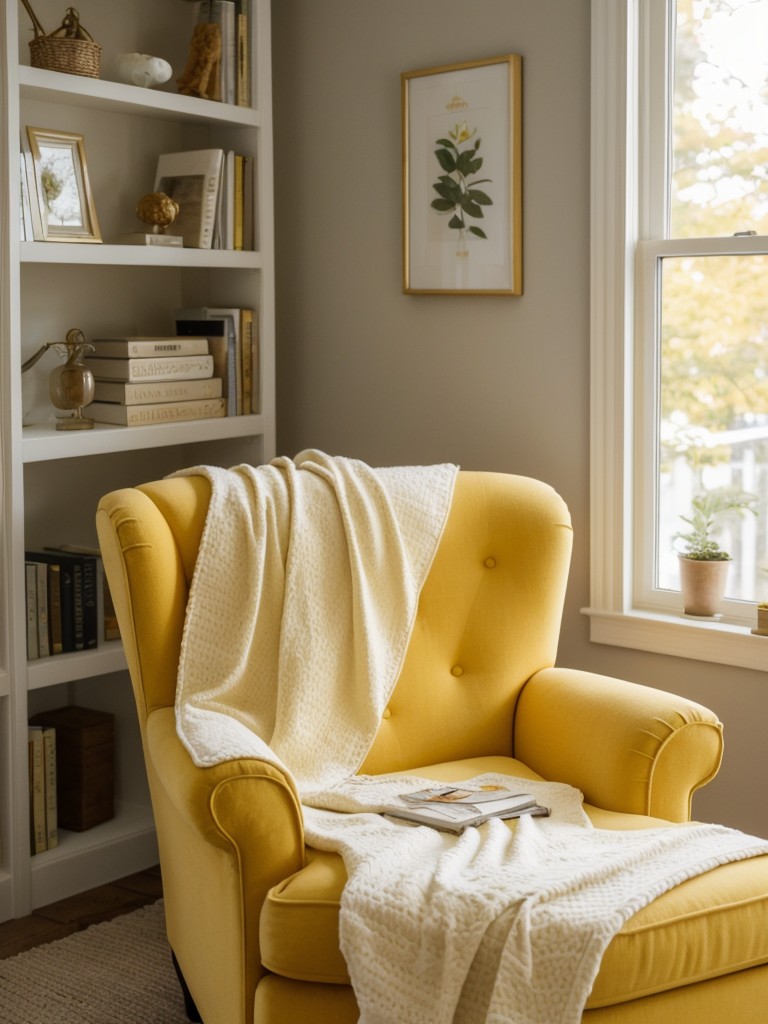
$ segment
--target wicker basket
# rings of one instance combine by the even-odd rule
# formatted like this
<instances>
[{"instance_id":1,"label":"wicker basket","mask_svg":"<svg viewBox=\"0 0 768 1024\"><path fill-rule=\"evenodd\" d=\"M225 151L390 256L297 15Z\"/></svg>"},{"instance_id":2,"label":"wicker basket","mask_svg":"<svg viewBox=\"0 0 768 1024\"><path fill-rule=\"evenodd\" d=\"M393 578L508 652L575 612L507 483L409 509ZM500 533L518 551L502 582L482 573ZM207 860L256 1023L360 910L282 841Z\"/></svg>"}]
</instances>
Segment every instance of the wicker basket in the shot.
<instances>
[{"instance_id":1,"label":"wicker basket","mask_svg":"<svg viewBox=\"0 0 768 1024\"><path fill-rule=\"evenodd\" d=\"M41 36L29 42L32 66L38 68L95 78L100 78L101 45L90 40L51 36Z\"/></svg>"}]
</instances>

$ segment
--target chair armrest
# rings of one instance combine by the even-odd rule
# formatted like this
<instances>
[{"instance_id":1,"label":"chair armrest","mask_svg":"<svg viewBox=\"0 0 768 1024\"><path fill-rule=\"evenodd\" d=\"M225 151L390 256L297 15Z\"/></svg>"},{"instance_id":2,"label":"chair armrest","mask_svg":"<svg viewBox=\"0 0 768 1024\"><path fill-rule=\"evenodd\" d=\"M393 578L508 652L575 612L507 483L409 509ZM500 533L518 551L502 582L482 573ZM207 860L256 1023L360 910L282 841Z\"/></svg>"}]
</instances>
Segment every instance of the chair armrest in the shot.
<instances>
[{"instance_id":1,"label":"chair armrest","mask_svg":"<svg viewBox=\"0 0 768 1024\"><path fill-rule=\"evenodd\" d=\"M235 849L242 858L258 850L257 860L263 873L271 874L270 864L278 865L279 879L303 866L304 848L303 821L300 802L292 781L275 766L257 759L230 760L205 768L196 766L176 733L174 708L161 708L149 713L146 735L148 760L156 780L178 813L204 841L225 850Z\"/></svg>"},{"instance_id":2,"label":"chair armrest","mask_svg":"<svg viewBox=\"0 0 768 1024\"><path fill-rule=\"evenodd\" d=\"M211 1024L226 1024L251 1020L256 983L263 972L259 943L259 920L268 889L305 866L302 811L292 781L274 766L256 759L233 760L203 769L195 765L176 733L174 708L159 708L149 713L144 734L146 760L160 850L168 937L203 1019Z\"/></svg>"},{"instance_id":3,"label":"chair armrest","mask_svg":"<svg viewBox=\"0 0 768 1024\"><path fill-rule=\"evenodd\" d=\"M690 821L692 793L716 776L722 757L722 726L714 714L699 704L657 689L583 671L555 668L538 672L526 684L518 701L515 719L515 756L547 779L569 783L582 791L586 802L610 810L649 815L673 821Z\"/></svg>"}]
</instances>

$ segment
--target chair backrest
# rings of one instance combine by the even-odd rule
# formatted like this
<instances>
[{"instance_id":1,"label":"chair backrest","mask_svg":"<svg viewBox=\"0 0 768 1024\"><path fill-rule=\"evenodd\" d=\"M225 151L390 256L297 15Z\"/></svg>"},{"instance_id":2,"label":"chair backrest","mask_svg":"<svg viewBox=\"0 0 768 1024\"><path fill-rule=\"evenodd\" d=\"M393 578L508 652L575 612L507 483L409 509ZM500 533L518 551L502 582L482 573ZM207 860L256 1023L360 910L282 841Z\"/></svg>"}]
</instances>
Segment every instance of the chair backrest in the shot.
<instances>
[{"instance_id":1,"label":"chair backrest","mask_svg":"<svg viewBox=\"0 0 768 1024\"><path fill-rule=\"evenodd\" d=\"M458 477L448 521L421 596L413 633L396 687L375 741L361 769L368 772L394 771L434 762L491 754L512 754L514 708L521 688L536 671L554 665L571 550L571 521L564 502L548 485L527 478L502 474L462 472ZM110 493L100 501L97 519L99 539L131 673L142 728L151 709L174 704L177 666L187 599L210 494L208 481L201 477L180 477Z\"/></svg>"}]
</instances>

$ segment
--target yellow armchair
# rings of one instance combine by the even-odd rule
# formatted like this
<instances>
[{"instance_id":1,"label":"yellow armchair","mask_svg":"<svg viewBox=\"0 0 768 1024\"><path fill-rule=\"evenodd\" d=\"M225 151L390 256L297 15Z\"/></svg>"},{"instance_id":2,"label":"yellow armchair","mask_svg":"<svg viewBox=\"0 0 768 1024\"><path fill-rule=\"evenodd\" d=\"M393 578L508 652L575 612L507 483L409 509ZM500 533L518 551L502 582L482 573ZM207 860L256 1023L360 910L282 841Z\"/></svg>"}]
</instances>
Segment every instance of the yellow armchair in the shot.
<instances>
[{"instance_id":1,"label":"yellow armchair","mask_svg":"<svg viewBox=\"0 0 768 1024\"><path fill-rule=\"evenodd\" d=\"M597 827L627 830L689 820L693 792L715 777L722 753L722 729L714 714L688 700L625 681L554 667L571 547L570 517L562 500L546 485L526 478L486 473L459 473L449 518L425 586L402 672L362 772L411 771L428 778L457 780L488 771L569 783L584 792L587 812ZM210 1024L353 1024L359 1013L338 942L339 901L347 877L340 857L305 846L301 808L292 781L273 766L256 760L231 760L206 769L195 766L176 734L174 710L176 675L186 604L210 493L206 479L192 475L106 494L97 513L99 539L120 625L136 699L159 842L168 935L188 998L189 1013ZM582 1019L587 1024L678 1024L683 1021L765 1024L768 1003L768 856L719 867L673 889L631 918L609 946Z\"/></svg>"}]
</instances>

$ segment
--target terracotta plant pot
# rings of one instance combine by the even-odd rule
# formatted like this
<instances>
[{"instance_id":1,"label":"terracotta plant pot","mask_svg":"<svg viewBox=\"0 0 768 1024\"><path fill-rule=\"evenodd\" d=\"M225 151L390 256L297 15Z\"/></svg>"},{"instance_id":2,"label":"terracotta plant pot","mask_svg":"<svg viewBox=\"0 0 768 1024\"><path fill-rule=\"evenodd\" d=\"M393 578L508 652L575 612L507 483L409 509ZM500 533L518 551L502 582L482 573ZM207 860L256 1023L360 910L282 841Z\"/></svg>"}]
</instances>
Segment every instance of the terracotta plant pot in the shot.
<instances>
[{"instance_id":1,"label":"terracotta plant pot","mask_svg":"<svg viewBox=\"0 0 768 1024\"><path fill-rule=\"evenodd\" d=\"M719 612L725 589L730 560L718 561L706 561L679 556L680 578L685 614L706 617L714 616Z\"/></svg>"}]
</instances>

